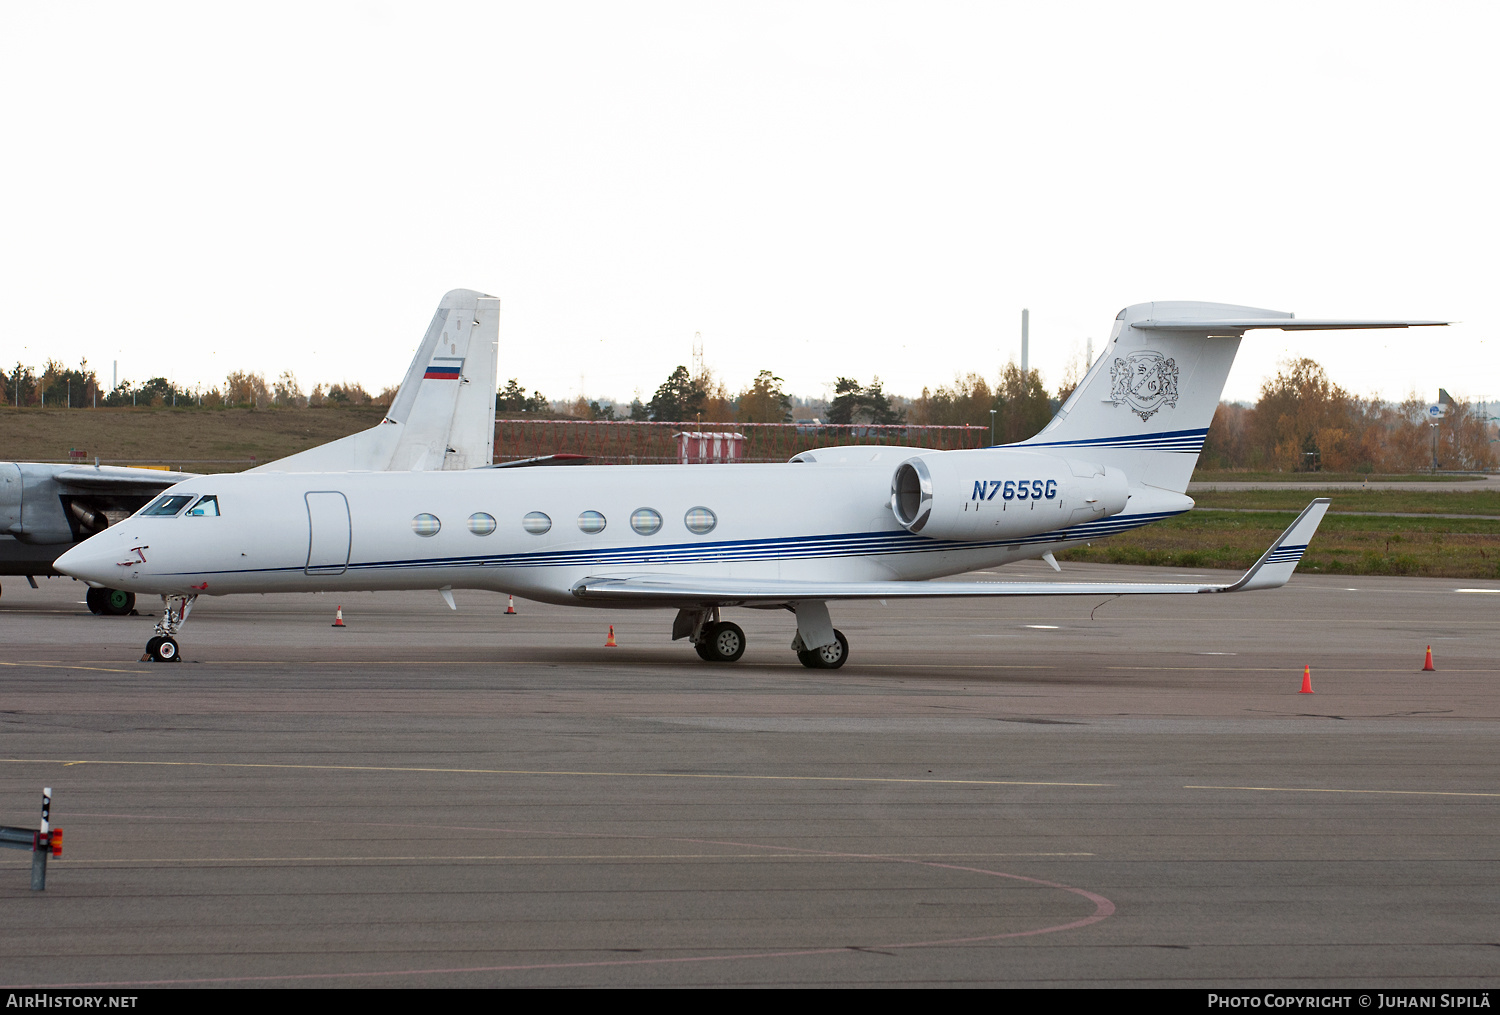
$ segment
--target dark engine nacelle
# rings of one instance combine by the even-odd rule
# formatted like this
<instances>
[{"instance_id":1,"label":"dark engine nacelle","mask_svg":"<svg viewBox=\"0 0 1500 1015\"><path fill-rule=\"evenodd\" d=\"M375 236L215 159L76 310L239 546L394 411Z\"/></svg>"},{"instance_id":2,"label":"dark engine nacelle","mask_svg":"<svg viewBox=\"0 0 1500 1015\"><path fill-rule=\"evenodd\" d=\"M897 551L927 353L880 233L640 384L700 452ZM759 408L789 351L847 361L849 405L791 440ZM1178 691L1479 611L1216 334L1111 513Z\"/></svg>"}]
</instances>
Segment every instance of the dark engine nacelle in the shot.
<instances>
[{"instance_id":1,"label":"dark engine nacelle","mask_svg":"<svg viewBox=\"0 0 1500 1015\"><path fill-rule=\"evenodd\" d=\"M1128 499L1128 482L1122 471L1082 461L1005 448L930 453L903 461L893 474L891 506L896 518L909 531L939 539L980 540L1031 536L1122 512Z\"/></svg>"}]
</instances>

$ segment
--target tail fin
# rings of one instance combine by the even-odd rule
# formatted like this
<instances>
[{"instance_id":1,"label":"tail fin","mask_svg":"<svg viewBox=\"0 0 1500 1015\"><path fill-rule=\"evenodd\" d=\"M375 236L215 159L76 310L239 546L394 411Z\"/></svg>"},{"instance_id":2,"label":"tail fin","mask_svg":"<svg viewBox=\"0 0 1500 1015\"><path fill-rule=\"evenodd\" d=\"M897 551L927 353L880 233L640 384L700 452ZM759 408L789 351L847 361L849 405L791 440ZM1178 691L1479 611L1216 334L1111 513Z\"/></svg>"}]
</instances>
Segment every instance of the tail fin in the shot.
<instances>
[{"instance_id":1,"label":"tail fin","mask_svg":"<svg viewBox=\"0 0 1500 1015\"><path fill-rule=\"evenodd\" d=\"M1039 434L1017 446L1075 449L1075 456L1123 469L1132 487L1145 485L1184 494L1244 332L1253 329L1310 330L1397 328L1445 324L1437 321L1296 320L1293 314L1232 305L1194 302L1155 302L1126 307L1117 317L1107 347L1052 420Z\"/></svg>"},{"instance_id":2,"label":"tail fin","mask_svg":"<svg viewBox=\"0 0 1500 1015\"><path fill-rule=\"evenodd\" d=\"M376 427L267 464L249 471L431 471L465 469L489 465L493 458L494 412L497 373L499 299L476 291L459 289L445 294L386 417Z\"/></svg>"}]
</instances>

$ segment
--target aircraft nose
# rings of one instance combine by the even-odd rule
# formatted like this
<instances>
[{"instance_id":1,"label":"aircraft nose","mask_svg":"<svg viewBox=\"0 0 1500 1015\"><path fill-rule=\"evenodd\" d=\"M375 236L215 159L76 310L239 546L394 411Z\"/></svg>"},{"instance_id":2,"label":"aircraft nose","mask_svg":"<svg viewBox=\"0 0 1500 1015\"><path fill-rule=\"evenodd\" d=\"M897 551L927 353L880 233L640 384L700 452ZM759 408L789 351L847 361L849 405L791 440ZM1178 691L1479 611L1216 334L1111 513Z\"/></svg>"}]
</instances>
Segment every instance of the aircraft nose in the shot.
<instances>
[{"instance_id":1,"label":"aircraft nose","mask_svg":"<svg viewBox=\"0 0 1500 1015\"><path fill-rule=\"evenodd\" d=\"M121 568L116 564L120 553L118 547L112 546L113 540L106 540L96 536L72 547L56 559L53 566L57 571L75 578L105 584L119 580Z\"/></svg>"}]
</instances>

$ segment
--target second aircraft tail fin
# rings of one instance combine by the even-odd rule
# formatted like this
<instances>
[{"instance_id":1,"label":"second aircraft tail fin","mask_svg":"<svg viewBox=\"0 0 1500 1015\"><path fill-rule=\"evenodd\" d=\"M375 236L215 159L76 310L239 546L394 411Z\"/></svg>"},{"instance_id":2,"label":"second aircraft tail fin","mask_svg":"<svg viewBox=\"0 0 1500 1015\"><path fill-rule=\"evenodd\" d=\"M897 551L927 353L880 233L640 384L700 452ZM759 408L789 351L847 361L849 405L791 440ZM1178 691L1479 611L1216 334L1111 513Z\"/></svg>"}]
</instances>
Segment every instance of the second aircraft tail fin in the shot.
<instances>
[{"instance_id":1,"label":"second aircraft tail fin","mask_svg":"<svg viewBox=\"0 0 1500 1015\"><path fill-rule=\"evenodd\" d=\"M493 459L494 413L497 372L499 299L476 291L459 289L445 294L386 416L378 426L249 470L289 472L376 471L433 471L475 468L490 465Z\"/></svg>"}]
</instances>

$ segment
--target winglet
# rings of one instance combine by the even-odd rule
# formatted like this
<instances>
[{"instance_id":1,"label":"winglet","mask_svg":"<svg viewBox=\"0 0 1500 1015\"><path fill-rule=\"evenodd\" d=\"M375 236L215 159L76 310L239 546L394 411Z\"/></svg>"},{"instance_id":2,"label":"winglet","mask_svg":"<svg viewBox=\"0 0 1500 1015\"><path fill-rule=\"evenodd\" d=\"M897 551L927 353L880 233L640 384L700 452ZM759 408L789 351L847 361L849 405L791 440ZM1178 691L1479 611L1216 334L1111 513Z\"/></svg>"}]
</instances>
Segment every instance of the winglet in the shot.
<instances>
[{"instance_id":1,"label":"winglet","mask_svg":"<svg viewBox=\"0 0 1500 1015\"><path fill-rule=\"evenodd\" d=\"M1311 502L1254 565L1236 582L1218 591L1232 592L1281 587L1289 580L1331 503L1329 498L1317 498Z\"/></svg>"}]
</instances>

